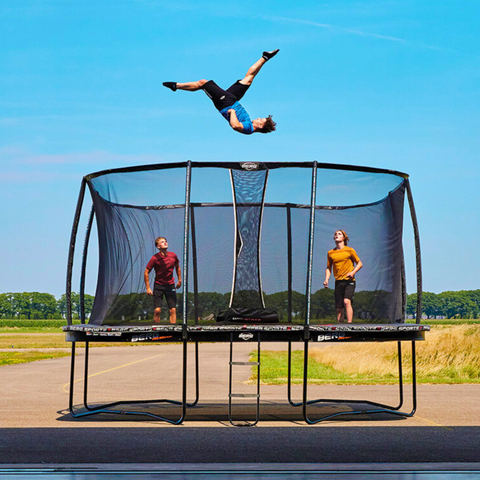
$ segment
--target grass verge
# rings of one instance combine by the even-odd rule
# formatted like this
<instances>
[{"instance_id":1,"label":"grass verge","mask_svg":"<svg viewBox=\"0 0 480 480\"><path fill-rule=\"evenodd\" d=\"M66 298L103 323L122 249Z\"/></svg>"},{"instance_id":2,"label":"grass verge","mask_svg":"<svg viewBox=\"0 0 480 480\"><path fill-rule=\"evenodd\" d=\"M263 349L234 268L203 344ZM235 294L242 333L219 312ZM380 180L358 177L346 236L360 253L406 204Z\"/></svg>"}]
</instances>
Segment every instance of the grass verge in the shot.
<instances>
[{"instance_id":1,"label":"grass verge","mask_svg":"<svg viewBox=\"0 0 480 480\"><path fill-rule=\"evenodd\" d=\"M65 341L65 333L41 333L35 332L31 333L21 332L7 333L0 333L0 349L8 349L12 348L17 349L71 349L71 343ZM92 348L109 346L137 346L147 344L149 342L143 342L140 344L125 342L92 342L88 345ZM84 348L85 343L81 342L77 342L77 348Z\"/></svg>"},{"instance_id":2,"label":"grass verge","mask_svg":"<svg viewBox=\"0 0 480 480\"><path fill-rule=\"evenodd\" d=\"M308 378L310 384L393 384L398 382L398 359L396 342L380 342L374 343L326 344L320 347L312 347L309 352L309 367ZM437 383L446 384L469 383L480 383L480 325L458 325L454 326L437 326L427 333L426 342L416 342L417 383ZM287 384L287 352L263 351L261 355L261 382L267 384ZM292 355L292 384L303 383L303 351L294 351ZM412 380L410 343L405 341L402 345L404 364L404 378L407 382ZM253 367L251 380L256 380L256 368ZM256 351L250 357L255 361Z\"/></svg>"},{"instance_id":3,"label":"grass verge","mask_svg":"<svg viewBox=\"0 0 480 480\"><path fill-rule=\"evenodd\" d=\"M0 354L0 366L17 364L31 362L40 360L53 359L58 358L70 355L70 352L54 351L48 351L48 352L36 350L28 350L26 351L2 352Z\"/></svg>"}]
</instances>

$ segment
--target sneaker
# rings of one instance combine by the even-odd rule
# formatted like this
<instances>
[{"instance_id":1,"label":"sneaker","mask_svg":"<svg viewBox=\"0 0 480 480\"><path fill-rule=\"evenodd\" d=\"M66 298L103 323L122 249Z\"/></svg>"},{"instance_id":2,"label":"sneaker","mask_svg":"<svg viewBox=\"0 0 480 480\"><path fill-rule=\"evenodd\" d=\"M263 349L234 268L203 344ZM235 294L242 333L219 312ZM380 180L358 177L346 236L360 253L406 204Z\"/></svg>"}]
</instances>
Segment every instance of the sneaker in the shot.
<instances>
[{"instance_id":1,"label":"sneaker","mask_svg":"<svg viewBox=\"0 0 480 480\"><path fill-rule=\"evenodd\" d=\"M279 49L276 49L272 51L264 51L262 57L267 61L275 56L279 51Z\"/></svg>"},{"instance_id":2,"label":"sneaker","mask_svg":"<svg viewBox=\"0 0 480 480\"><path fill-rule=\"evenodd\" d=\"M175 92L177 89L176 82L163 82L163 86L164 86L168 88Z\"/></svg>"}]
</instances>

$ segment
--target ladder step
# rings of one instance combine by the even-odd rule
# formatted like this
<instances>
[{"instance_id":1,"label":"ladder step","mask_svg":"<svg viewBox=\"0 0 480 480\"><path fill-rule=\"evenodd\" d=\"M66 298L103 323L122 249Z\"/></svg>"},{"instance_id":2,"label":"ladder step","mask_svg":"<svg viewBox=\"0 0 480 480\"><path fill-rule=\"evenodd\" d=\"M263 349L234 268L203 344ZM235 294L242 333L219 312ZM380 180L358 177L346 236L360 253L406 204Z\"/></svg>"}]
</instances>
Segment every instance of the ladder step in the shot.
<instances>
[{"instance_id":1,"label":"ladder step","mask_svg":"<svg viewBox=\"0 0 480 480\"><path fill-rule=\"evenodd\" d=\"M252 365L257 366L261 364L258 362L230 362L230 365Z\"/></svg>"},{"instance_id":2,"label":"ladder step","mask_svg":"<svg viewBox=\"0 0 480 480\"><path fill-rule=\"evenodd\" d=\"M233 394L229 394L229 397L235 397L240 398L238 397L247 398L258 398L261 396L258 394L235 394L231 393Z\"/></svg>"}]
</instances>

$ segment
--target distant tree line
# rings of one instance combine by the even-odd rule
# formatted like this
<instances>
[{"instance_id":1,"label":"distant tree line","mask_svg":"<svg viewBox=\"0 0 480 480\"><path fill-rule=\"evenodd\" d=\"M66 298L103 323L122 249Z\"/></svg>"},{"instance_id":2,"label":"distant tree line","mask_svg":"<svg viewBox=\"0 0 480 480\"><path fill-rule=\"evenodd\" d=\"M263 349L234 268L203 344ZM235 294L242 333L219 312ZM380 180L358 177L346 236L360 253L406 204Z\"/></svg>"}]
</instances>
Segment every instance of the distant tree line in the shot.
<instances>
[{"instance_id":1,"label":"distant tree line","mask_svg":"<svg viewBox=\"0 0 480 480\"><path fill-rule=\"evenodd\" d=\"M151 298L144 293L132 293L117 296L106 314L107 321L112 320L116 324L147 321L153 317L153 303ZM354 318L373 323L380 323L387 320L391 293L381 290L376 291L360 291L355 294ZM229 308L230 293L200 292L197 296L196 307L193 293L189 293L187 299L187 308L189 322L197 316L197 320L211 322L220 312ZM334 290L322 288L311 295L311 320L333 320L337 317L334 302ZM271 294L264 294L265 307L276 310L280 321L284 322L288 321L289 302L288 291ZM306 295L293 290L291 300L292 322L304 323L306 314ZM250 291L236 292L233 306L248 305L258 309L259 296L258 292ZM177 296L177 316L183 317L183 296L180 292ZM166 315L168 309L163 309L162 314Z\"/></svg>"},{"instance_id":2,"label":"distant tree line","mask_svg":"<svg viewBox=\"0 0 480 480\"><path fill-rule=\"evenodd\" d=\"M24 292L20 293L0 293L0 318L17 319L61 319L66 318L66 296L64 293L58 301L53 295L48 293L32 292ZM73 318L80 318L80 295L77 293L72 293L72 312ZM87 318L90 314L92 309L94 297L87 294L85 296L85 310Z\"/></svg>"},{"instance_id":3,"label":"distant tree line","mask_svg":"<svg viewBox=\"0 0 480 480\"><path fill-rule=\"evenodd\" d=\"M475 319L480 317L480 290L469 290L467 291L448 291L437 294L429 292L423 292L422 297L422 315L431 318L441 317L450 318ZM407 296L407 315L415 315L416 311L417 294L411 294Z\"/></svg>"},{"instance_id":4,"label":"distant tree line","mask_svg":"<svg viewBox=\"0 0 480 480\"><path fill-rule=\"evenodd\" d=\"M471 291L445 292L438 294L424 291L422 299L422 315L431 318L442 316L446 318L480 318L480 289ZM116 298L106 317L118 322L135 320L147 320L153 317L153 310L152 299L143 293L134 293L126 295L121 295ZM354 318L377 324L386 318L390 303L390 293L382 290L376 291L359 291L355 293L354 306ZM228 308L230 299L230 293L200 292L197 296L197 307L195 312L193 293L189 293L187 298L188 318L193 319L196 312L199 320L206 319ZM333 289L319 289L311 295L311 319L333 320L336 316ZM288 321L288 291L264 295L265 307L275 309L278 313L280 321ZM291 299L292 305L292 321L304 322L306 307L306 295L293 290ZM406 314L415 317L416 311L417 294L409 294L407 298ZM181 317L183 313L183 299L182 294L177 294L177 314ZM250 292L238 292L247 298L250 294L254 299L258 299L258 293Z\"/></svg>"},{"instance_id":5,"label":"distant tree line","mask_svg":"<svg viewBox=\"0 0 480 480\"><path fill-rule=\"evenodd\" d=\"M25 292L21 293L0 293L0 318L23 319L66 319L66 295L64 294L57 300L52 294L36 292ZM422 301L422 315L431 318L439 317L452 318L480 318L480 290L450 291L439 293L423 292ZM144 293L133 293L118 296L110 309L108 317L118 320L148 319L153 315L152 298ZM370 321L381 318L386 310L389 300L389 293L384 291L360 291L355 294L354 307L355 317ZM197 314L200 319L212 314L216 315L229 307L230 293L202 292L198 294ZM333 289L320 289L311 295L311 319L323 319L335 318L335 311ZM264 295L266 307L276 309L281 321L286 321L288 316L288 292L278 292L270 295ZM306 303L304 294L292 291L292 318L302 320L305 316ZM406 315L416 316L417 294L409 294L407 298ZM78 293L72 293L72 310L73 318L80 318L80 299ZM94 299L92 295L85 294L85 310L87 319L91 313ZM194 294L189 292L187 301L189 316L194 316ZM183 301L181 293L177 297L177 313L183 315Z\"/></svg>"}]
</instances>

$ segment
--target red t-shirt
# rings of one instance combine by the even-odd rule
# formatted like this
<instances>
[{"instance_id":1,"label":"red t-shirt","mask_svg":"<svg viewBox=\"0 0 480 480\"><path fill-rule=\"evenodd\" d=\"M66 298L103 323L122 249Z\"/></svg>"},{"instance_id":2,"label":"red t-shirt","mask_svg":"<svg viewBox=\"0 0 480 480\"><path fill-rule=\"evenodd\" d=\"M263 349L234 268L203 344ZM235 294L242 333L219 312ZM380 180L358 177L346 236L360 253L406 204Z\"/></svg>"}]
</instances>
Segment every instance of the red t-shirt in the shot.
<instances>
[{"instance_id":1,"label":"red t-shirt","mask_svg":"<svg viewBox=\"0 0 480 480\"><path fill-rule=\"evenodd\" d=\"M173 271L175 266L179 264L178 256L175 253L167 251L166 256L164 256L159 252L153 256L148 263L146 267L149 271L154 268L156 273L155 282L156 283L164 285L171 285L175 284L173 276Z\"/></svg>"}]
</instances>

